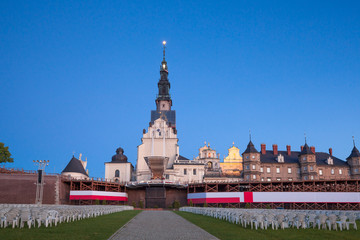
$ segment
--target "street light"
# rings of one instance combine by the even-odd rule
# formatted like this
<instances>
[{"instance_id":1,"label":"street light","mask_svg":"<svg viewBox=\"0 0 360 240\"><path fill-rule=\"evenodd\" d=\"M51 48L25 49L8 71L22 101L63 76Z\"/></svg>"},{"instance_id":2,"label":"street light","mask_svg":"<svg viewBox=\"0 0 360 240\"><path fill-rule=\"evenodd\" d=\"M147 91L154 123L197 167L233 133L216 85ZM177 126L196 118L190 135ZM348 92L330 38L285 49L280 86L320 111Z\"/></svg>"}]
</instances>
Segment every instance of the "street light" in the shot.
<instances>
[{"instance_id":1,"label":"street light","mask_svg":"<svg viewBox=\"0 0 360 240\"><path fill-rule=\"evenodd\" d=\"M33 160L34 165L38 166L38 171L37 169L38 174L38 178L36 184L36 197L35 204L39 204L40 205L42 204L43 196L43 191L44 185L43 174L45 171L45 167L48 166L50 161L48 160Z\"/></svg>"}]
</instances>

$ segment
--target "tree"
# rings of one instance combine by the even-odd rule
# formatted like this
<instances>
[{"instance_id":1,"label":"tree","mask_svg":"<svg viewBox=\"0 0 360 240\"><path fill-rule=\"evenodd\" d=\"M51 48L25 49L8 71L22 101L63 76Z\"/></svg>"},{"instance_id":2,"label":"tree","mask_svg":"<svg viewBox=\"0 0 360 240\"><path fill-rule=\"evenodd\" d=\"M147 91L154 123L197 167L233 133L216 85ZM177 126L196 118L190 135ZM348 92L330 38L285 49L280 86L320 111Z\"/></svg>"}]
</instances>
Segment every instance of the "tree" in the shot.
<instances>
[{"instance_id":1,"label":"tree","mask_svg":"<svg viewBox=\"0 0 360 240\"><path fill-rule=\"evenodd\" d=\"M138 204L139 208L141 208L141 210L144 206L144 204L142 200L140 200Z\"/></svg>"},{"instance_id":2,"label":"tree","mask_svg":"<svg viewBox=\"0 0 360 240\"><path fill-rule=\"evenodd\" d=\"M11 158L11 154L8 149L8 147L5 147L4 143L1 143L0 141L0 163L13 162L13 158Z\"/></svg>"}]
</instances>

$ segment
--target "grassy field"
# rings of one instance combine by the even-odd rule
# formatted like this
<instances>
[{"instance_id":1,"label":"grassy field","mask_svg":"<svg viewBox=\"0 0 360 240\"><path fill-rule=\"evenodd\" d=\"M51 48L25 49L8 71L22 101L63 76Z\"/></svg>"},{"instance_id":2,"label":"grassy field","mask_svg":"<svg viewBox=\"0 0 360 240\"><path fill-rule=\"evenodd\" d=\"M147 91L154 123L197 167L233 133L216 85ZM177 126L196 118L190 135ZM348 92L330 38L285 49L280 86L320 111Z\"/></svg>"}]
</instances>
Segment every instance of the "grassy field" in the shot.
<instances>
[{"instance_id":1,"label":"grassy field","mask_svg":"<svg viewBox=\"0 0 360 240\"><path fill-rule=\"evenodd\" d=\"M11 227L6 229L0 228L0 239L3 240L40 240L44 239L59 240L69 240L73 239L80 240L107 239L121 227L141 211L135 211L124 211L107 215L99 216L100 217L86 219L69 223L62 223L55 227L46 228L43 226L39 228L30 228L32 229L24 228L20 229L18 228L12 229Z\"/></svg>"},{"instance_id":2,"label":"grassy field","mask_svg":"<svg viewBox=\"0 0 360 240\"><path fill-rule=\"evenodd\" d=\"M282 230L252 230L249 228L245 229L239 225L234 224L221 220L216 219L211 217L205 216L184 212L177 211L176 213L191 222L205 230L211 234L223 240L246 239L257 239L255 240L264 239L302 239L300 240L309 239L313 240L318 239L325 239L329 240L334 239L338 240L349 239L360 240L360 224L358 221L357 225L359 230L341 231L335 231L312 229L291 229L293 228Z\"/></svg>"}]
</instances>

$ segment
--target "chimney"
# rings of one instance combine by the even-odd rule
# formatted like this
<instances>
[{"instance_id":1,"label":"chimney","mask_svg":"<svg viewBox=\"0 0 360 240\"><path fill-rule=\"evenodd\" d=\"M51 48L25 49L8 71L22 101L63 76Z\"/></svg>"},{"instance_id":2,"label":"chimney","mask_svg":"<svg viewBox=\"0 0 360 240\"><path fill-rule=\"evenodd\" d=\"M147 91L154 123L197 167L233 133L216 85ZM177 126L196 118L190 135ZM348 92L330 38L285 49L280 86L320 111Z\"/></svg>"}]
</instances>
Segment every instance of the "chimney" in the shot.
<instances>
[{"instance_id":1,"label":"chimney","mask_svg":"<svg viewBox=\"0 0 360 240\"><path fill-rule=\"evenodd\" d=\"M304 147L305 146L301 146L301 153L303 151Z\"/></svg>"},{"instance_id":2,"label":"chimney","mask_svg":"<svg viewBox=\"0 0 360 240\"><path fill-rule=\"evenodd\" d=\"M315 153L315 148L316 147L312 146L311 145L310 150L314 155Z\"/></svg>"},{"instance_id":3,"label":"chimney","mask_svg":"<svg viewBox=\"0 0 360 240\"><path fill-rule=\"evenodd\" d=\"M332 148L329 148L329 153L331 157L332 155Z\"/></svg>"},{"instance_id":4,"label":"chimney","mask_svg":"<svg viewBox=\"0 0 360 240\"><path fill-rule=\"evenodd\" d=\"M266 153L266 145L265 144L261 144L261 154L265 155Z\"/></svg>"},{"instance_id":5,"label":"chimney","mask_svg":"<svg viewBox=\"0 0 360 240\"><path fill-rule=\"evenodd\" d=\"M278 155L278 145L277 144L273 144L273 153L274 155Z\"/></svg>"},{"instance_id":6,"label":"chimney","mask_svg":"<svg viewBox=\"0 0 360 240\"><path fill-rule=\"evenodd\" d=\"M289 145L286 146L287 150L287 153L290 157L291 153L291 146Z\"/></svg>"}]
</instances>

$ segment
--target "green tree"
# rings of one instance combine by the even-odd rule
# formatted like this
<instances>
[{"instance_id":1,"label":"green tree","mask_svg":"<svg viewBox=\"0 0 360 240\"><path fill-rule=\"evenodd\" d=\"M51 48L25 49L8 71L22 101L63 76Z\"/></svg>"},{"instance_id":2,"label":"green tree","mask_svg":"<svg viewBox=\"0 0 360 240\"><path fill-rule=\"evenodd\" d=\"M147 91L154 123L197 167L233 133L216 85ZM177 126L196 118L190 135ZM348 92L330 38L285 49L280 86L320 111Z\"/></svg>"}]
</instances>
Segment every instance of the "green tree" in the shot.
<instances>
[{"instance_id":1,"label":"green tree","mask_svg":"<svg viewBox=\"0 0 360 240\"><path fill-rule=\"evenodd\" d=\"M173 208L177 209L180 208L180 202L176 200L173 202Z\"/></svg>"},{"instance_id":2,"label":"green tree","mask_svg":"<svg viewBox=\"0 0 360 240\"><path fill-rule=\"evenodd\" d=\"M96 199L95 201L95 205L99 205L100 203L99 199Z\"/></svg>"},{"instance_id":3,"label":"green tree","mask_svg":"<svg viewBox=\"0 0 360 240\"><path fill-rule=\"evenodd\" d=\"M193 203L191 199L189 203L190 207L193 207Z\"/></svg>"},{"instance_id":4,"label":"green tree","mask_svg":"<svg viewBox=\"0 0 360 240\"><path fill-rule=\"evenodd\" d=\"M0 141L0 163L13 162L13 158L11 158L11 154L8 149L8 147L5 147L4 143L1 143Z\"/></svg>"},{"instance_id":5,"label":"green tree","mask_svg":"<svg viewBox=\"0 0 360 240\"><path fill-rule=\"evenodd\" d=\"M103 198L102 205L106 205L107 203L105 199L104 200Z\"/></svg>"},{"instance_id":6,"label":"green tree","mask_svg":"<svg viewBox=\"0 0 360 240\"><path fill-rule=\"evenodd\" d=\"M144 206L144 204L142 200L140 200L138 204L139 208L143 208Z\"/></svg>"},{"instance_id":7,"label":"green tree","mask_svg":"<svg viewBox=\"0 0 360 240\"><path fill-rule=\"evenodd\" d=\"M203 206L204 207L208 207L208 205L206 201Z\"/></svg>"},{"instance_id":8,"label":"green tree","mask_svg":"<svg viewBox=\"0 0 360 240\"><path fill-rule=\"evenodd\" d=\"M132 201L132 205L135 209L136 207L136 202L134 201Z\"/></svg>"}]
</instances>

